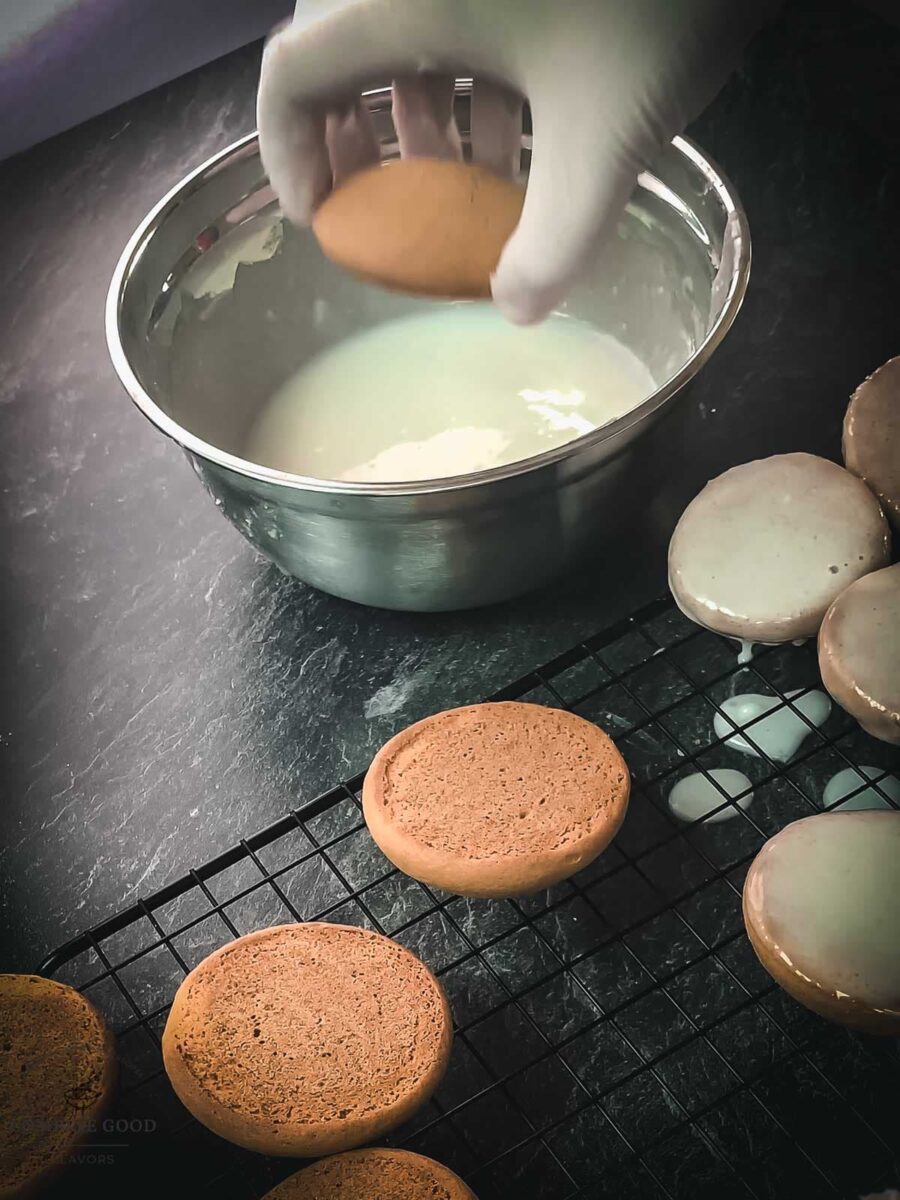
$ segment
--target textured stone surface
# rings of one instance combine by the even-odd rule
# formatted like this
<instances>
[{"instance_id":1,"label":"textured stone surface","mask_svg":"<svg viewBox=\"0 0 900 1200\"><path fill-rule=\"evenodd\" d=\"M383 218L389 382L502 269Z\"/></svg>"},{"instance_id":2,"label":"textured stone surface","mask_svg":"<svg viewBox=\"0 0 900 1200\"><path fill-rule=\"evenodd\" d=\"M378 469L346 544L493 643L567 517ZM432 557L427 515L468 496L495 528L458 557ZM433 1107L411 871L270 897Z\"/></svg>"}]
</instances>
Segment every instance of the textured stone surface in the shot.
<instances>
[{"instance_id":1,"label":"textured stone surface","mask_svg":"<svg viewBox=\"0 0 900 1200\"><path fill-rule=\"evenodd\" d=\"M848 395L867 374L897 351L896 322L900 42L897 32L848 4L825 16L818 5L791 3L752 50L742 71L691 132L731 176L745 203L754 237L754 275L744 312L667 433L667 455L651 468L660 488L615 545L582 572L515 604L475 614L423 617L368 611L319 594L269 569L218 515L177 450L142 421L121 391L107 359L101 318L107 283L120 249L149 206L191 167L251 128L259 47L251 47L0 166L0 462L4 671L0 688L0 749L6 791L0 811L0 932L5 967L32 967L50 947L223 849L342 776L364 769L373 751L402 725L443 707L475 701L664 588L666 539L681 508L705 481L736 461L799 448L839 458L841 422Z\"/></svg>"}]
</instances>

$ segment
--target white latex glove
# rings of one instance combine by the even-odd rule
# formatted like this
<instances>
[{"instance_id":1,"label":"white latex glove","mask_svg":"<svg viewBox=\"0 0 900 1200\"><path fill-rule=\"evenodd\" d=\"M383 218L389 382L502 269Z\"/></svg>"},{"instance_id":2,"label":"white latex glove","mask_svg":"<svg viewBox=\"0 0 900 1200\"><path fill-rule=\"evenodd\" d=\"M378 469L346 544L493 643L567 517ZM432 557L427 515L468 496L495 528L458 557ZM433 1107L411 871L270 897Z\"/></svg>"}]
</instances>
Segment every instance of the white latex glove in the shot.
<instances>
[{"instance_id":1,"label":"white latex glove","mask_svg":"<svg viewBox=\"0 0 900 1200\"><path fill-rule=\"evenodd\" d=\"M258 99L258 120L262 161L289 220L307 225L316 206L345 174L377 160L377 145L358 93L380 77L394 79L394 116L403 155L459 156L459 139L452 118L453 78L458 72L474 76L472 138L474 158L504 175L512 174L518 162L523 96L532 109L533 151L527 193L520 223L506 245L491 284L495 302L510 319L521 324L540 320L559 304L572 282L613 231L641 168L712 99L729 74L747 39L776 5L775 0L299 0L293 21L272 36L264 52Z\"/></svg>"}]
</instances>

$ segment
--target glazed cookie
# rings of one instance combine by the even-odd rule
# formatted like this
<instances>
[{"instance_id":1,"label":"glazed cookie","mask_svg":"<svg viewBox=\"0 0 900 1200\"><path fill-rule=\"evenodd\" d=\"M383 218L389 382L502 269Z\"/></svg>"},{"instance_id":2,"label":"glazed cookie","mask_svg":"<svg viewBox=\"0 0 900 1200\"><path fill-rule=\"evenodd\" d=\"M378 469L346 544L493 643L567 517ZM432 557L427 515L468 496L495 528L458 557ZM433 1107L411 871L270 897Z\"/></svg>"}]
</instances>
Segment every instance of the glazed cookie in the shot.
<instances>
[{"instance_id":1,"label":"glazed cookie","mask_svg":"<svg viewBox=\"0 0 900 1200\"><path fill-rule=\"evenodd\" d=\"M371 835L390 861L415 879L465 896L505 897L538 891L568 877L595 859L615 836L625 816L630 786L628 768L610 738L594 725L571 713L523 703L489 703L443 712L415 724L394 737L377 754L364 781L363 810Z\"/></svg>"},{"instance_id":2,"label":"glazed cookie","mask_svg":"<svg viewBox=\"0 0 900 1200\"><path fill-rule=\"evenodd\" d=\"M97 1010L79 993L65 985L33 975L0 975L0 1043L4 1051L0 1058L0 1198L26 1195L63 1166L110 1098L115 1074L113 1040Z\"/></svg>"},{"instance_id":3,"label":"glazed cookie","mask_svg":"<svg viewBox=\"0 0 900 1200\"><path fill-rule=\"evenodd\" d=\"M447 1067L452 1039L451 1015L443 991L426 967L406 949L379 934L354 927L312 923L276 927L249 934L215 951L187 976L176 994L163 1036L163 1061L177 1095L199 1121L229 1141L266 1154L314 1157L348 1149L380 1136L404 1121L431 1095Z\"/></svg>"},{"instance_id":4,"label":"glazed cookie","mask_svg":"<svg viewBox=\"0 0 900 1200\"><path fill-rule=\"evenodd\" d=\"M861 384L853 395L846 413L843 429L843 458L848 469L865 481L880 501L886 514L896 528L900 530L900 355L888 361Z\"/></svg>"},{"instance_id":5,"label":"glazed cookie","mask_svg":"<svg viewBox=\"0 0 900 1200\"><path fill-rule=\"evenodd\" d=\"M316 210L312 228L325 254L343 268L364 279L396 291L450 298L489 297L490 279L505 244L518 223L524 199L524 189L479 165L431 158L412 158L367 168L348 177Z\"/></svg>"},{"instance_id":6,"label":"glazed cookie","mask_svg":"<svg viewBox=\"0 0 900 1200\"><path fill-rule=\"evenodd\" d=\"M477 1200L469 1188L450 1170L427 1157L401 1150L376 1148L355 1151L323 1159L291 1176L265 1195L264 1200L427 1200Z\"/></svg>"},{"instance_id":7,"label":"glazed cookie","mask_svg":"<svg viewBox=\"0 0 900 1200\"><path fill-rule=\"evenodd\" d=\"M871 735L887 742L900 743L900 564L895 564L856 581L834 601L823 620L818 639L819 665L824 685L833 698Z\"/></svg>"},{"instance_id":8,"label":"glazed cookie","mask_svg":"<svg viewBox=\"0 0 900 1200\"><path fill-rule=\"evenodd\" d=\"M763 846L747 873L743 894L743 912L747 934L762 964L777 983L804 1006L832 1020L875 1033L900 1035L900 888L896 885L900 856L900 812L852 811L823 813L791 823Z\"/></svg>"},{"instance_id":9,"label":"glazed cookie","mask_svg":"<svg viewBox=\"0 0 900 1200\"><path fill-rule=\"evenodd\" d=\"M803 452L769 457L732 468L709 483L685 510L671 539L668 560L670 589L681 610L692 620L721 634L753 642L775 643L814 636L830 603L854 580L889 563L889 529L876 499L860 480L832 462Z\"/></svg>"}]
</instances>

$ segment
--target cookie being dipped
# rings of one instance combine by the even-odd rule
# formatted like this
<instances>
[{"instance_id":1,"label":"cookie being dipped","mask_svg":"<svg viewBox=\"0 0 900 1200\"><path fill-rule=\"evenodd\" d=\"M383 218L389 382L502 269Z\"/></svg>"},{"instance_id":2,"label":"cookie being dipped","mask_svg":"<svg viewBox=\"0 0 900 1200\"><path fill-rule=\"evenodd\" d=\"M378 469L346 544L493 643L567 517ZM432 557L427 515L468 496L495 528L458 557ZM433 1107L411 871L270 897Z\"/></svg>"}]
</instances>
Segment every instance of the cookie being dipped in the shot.
<instances>
[{"instance_id":1,"label":"cookie being dipped","mask_svg":"<svg viewBox=\"0 0 900 1200\"><path fill-rule=\"evenodd\" d=\"M352 274L390 290L438 298L469 299L490 297L490 280L504 246L520 219L525 189L477 164L431 158L409 158L370 167L348 176L322 203L313 216L312 229L325 255Z\"/></svg>"},{"instance_id":2,"label":"cookie being dipped","mask_svg":"<svg viewBox=\"0 0 900 1200\"><path fill-rule=\"evenodd\" d=\"M163 1061L171 1083L182 1102L201 1123L235 1144L266 1154L314 1157L343 1151L379 1137L409 1118L431 1095L447 1068L452 1040L452 1018L443 990L422 962L402 946L377 933L350 926L308 923L262 929L225 945L202 961L183 981L176 994L163 1035Z\"/></svg>"},{"instance_id":3,"label":"cookie being dipped","mask_svg":"<svg viewBox=\"0 0 900 1200\"><path fill-rule=\"evenodd\" d=\"M630 789L629 769L611 739L595 725L573 714L532 704L507 702L481 704L435 714L397 734L376 754L363 785L363 813L373 838L391 862L414 879L464 896L500 898L536 892L570 876L593 861L613 839L625 817Z\"/></svg>"}]
</instances>

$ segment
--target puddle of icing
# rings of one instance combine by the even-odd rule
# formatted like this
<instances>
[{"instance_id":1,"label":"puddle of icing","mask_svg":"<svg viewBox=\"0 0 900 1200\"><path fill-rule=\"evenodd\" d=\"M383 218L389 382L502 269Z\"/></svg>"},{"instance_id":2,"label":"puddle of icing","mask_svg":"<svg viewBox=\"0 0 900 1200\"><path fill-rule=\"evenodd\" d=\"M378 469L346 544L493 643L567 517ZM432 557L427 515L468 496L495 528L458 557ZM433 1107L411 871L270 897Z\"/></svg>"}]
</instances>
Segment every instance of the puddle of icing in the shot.
<instances>
[{"instance_id":1,"label":"puddle of icing","mask_svg":"<svg viewBox=\"0 0 900 1200\"><path fill-rule=\"evenodd\" d=\"M861 766L857 768L848 767L839 772L826 783L822 798L823 807L830 809L833 804L836 810L864 810L891 807L887 800L878 791L875 786L863 786L861 775L868 779L878 779L877 787L900 806L900 781L894 775L886 775L881 779L882 769L870 766Z\"/></svg>"},{"instance_id":2,"label":"puddle of icing","mask_svg":"<svg viewBox=\"0 0 900 1200\"><path fill-rule=\"evenodd\" d=\"M720 706L736 725L743 728L773 709L772 715L758 721L748 731L748 736L770 759L786 763L796 754L804 740L811 732L809 725L792 709L782 706L779 698L755 694L743 694L726 699ZM820 727L827 719L831 710L831 702L823 691L813 691L801 695L802 689L796 689L784 693L815 727ZM714 718L714 731L719 738L727 738L726 745L748 755L760 757L759 753L741 733L732 733L732 727L721 713L717 712Z\"/></svg>"},{"instance_id":3,"label":"puddle of icing","mask_svg":"<svg viewBox=\"0 0 900 1200\"><path fill-rule=\"evenodd\" d=\"M729 798L741 797L735 801L739 808L746 809L752 800L751 782L742 772L730 769L711 769L708 773L720 787L721 791L703 773L696 773L679 780L669 793L668 802L672 813L680 820L687 822L707 818L707 823L718 823L737 816L736 808L729 805L717 812L712 812L725 802L724 791Z\"/></svg>"}]
</instances>

